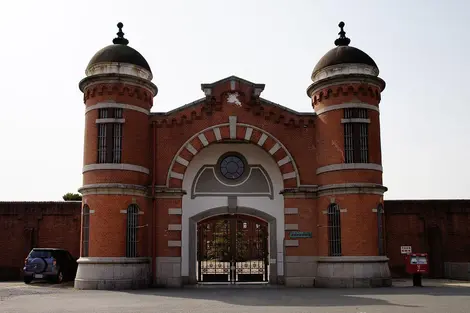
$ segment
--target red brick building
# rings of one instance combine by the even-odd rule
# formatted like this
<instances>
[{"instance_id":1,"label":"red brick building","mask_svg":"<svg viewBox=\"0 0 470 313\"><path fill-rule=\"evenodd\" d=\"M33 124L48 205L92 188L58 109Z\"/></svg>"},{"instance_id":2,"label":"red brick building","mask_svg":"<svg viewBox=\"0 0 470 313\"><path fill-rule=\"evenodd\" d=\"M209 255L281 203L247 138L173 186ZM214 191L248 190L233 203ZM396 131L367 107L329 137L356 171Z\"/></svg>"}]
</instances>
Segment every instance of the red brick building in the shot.
<instances>
[{"instance_id":1,"label":"red brick building","mask_svg":"<svg viewBox=\"0 0 470 313\"><path fill-rule=\"evenodd\" d=\"M382 184L379 105L385 82L378 76L379 70L374 60L361 50L350 46L341 22L340 36L335 42L336 47L327 52L312 71L312 83L306 90L312 102L312 112L300 113L260 97L265 85L232 76L201 86L204 97L169 112L156 113L150 112L158 90L152 82L152 73L149 65L141 54L129 46L119 25L118 37L108 46L97 52L88 65L85 78L80 82L86 108L86 121L83 178L83 207L81 256L75 286L79 288L118 288L147 286L151 280L155 285L174 286L204 282L226 282L257 281L298 286L390 286L390 273L384 247L383 194L387 189ZM204 222L218 215L219 223ZM256 248L258 253L248 253Z\"/></svg>"},{"instance_id":2,"label":"red brick building","mask_svg":"<svg viewBox=\"0 0 470 313\"><path fill-rule=\"evenodd\" d=\"M300 113L260 97L265 85L232 76L201 86L203 97L169 112L152 112L153 97L158 96L149 64L141 54L129 46L119 23L118 37L108 46L97 52L86 68L86 76L79 84L85 103L85 139L81 214L72 213L62 225L67 225L55 243L47 241L45 232L53 225L47 214L41 213L42 219L34 217L39 229L37 245L61 245L77 254L77 241L60 237L72 231L80 242L80 258L75 287L82 289L117 289L156 286L177 286L207 282L230 283L255 282L293 286L344 287L387 286L391 285L388 250L392 261L401 264L395 250L404 244L422 245L417 249L430 249L413 237L426 232L426 227L415 233L415 215L426 216L424 211L400 217L402 205L395 205L390 222L385 219L382 178L379 106L385 83L378 75L380 71L374 60L361 50L350 46L341 22L336 46L323 56L313 70L307 93L312 102L312 112ZM22 232L20 215L1 213L0 218L11 221L18 219L15 232ZM401 228L400 220L409 220L410 229ZM81 225L79 238L76 218L81 215ZM452 216L456 229L463 228Z\"/></svg>"}]
</instances>

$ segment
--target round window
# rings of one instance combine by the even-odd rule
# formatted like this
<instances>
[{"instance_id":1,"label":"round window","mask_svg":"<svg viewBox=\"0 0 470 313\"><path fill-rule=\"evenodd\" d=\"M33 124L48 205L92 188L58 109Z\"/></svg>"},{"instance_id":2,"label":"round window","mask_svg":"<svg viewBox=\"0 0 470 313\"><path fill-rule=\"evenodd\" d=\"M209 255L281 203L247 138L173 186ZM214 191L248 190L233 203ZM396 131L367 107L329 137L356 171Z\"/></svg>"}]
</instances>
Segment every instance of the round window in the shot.
<instances>
[{"instance_id":1,"label":"round window","mask_svg":"<svg viewBox=\"0 0 470 313\"><path fill-rule=\"evenodd\" d=\"M241 158L240 157L231 155L226 157L221 161L220 166L220 171L223 176L228 179L232 179L232 180L240 178L243 174L245 169L245 165Z\"/></svg>"}]
</instances>

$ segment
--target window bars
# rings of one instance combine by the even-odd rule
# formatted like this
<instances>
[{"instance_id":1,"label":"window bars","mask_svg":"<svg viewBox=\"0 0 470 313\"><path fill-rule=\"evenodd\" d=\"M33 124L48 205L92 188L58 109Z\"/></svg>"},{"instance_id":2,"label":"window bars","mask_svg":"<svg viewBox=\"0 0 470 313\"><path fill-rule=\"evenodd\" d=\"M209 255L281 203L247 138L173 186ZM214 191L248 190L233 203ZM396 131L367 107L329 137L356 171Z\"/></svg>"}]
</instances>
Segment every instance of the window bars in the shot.
<instances>
[{"instance_id":1,"label":"window bars","mask_svg":"<svg viewBox=\"0 0 470 313\"><path fill-rule=\"evenodd\" d=\"M341 234L340 211L340 207L336 204L330 204L327 209L328 223L328 232L329 252L329 256L342 256L341 247Z\"/></svg>"},{"instance_id":2,"label":"window bars","mask_svg":"<svg viewBox=\"0 0 470 313\"><path fill-rule=\"evenodd\" d=\"M88 257L89 249L89 232L90 214L90 210L88 205L84 205L83 207L83 211L82 234L82 256L84 257Z\"/></svg>"},{"instance_id":3,"label":"window bars","mask_svg":"<svg viewBox=\"0 0 470 313\"><path fill-rule=\"evenodd\" d=\"M126 257L137 257L137 235L138 221L139 209L137 205L133 204L128 207L127 212L127 220L126 243Z\"/></svg>"},{"instance_id":4,"label":"window bars","mask_svg":"<svg viewBox=\"0 0 470 313\"><path fill-rule=\"evenodd\" d=\"M378 230L378 248L379 254L380 256L385 255L384 233L384 226L383 228L384 222L384 209L382 204L379 204L377 208L377 220L378 226L377 224Z\"/></svg>"},{"instance_id":5,"label":"window bars","mask_svg":"<svg viewBox=\"0 0 470 313\"><path fill-rule=\"evenodd\" d=\"M345 159L345 163L368 163L368 125L369 124L355 121L353 122L348 122L344 123L344 141ZM367 109L355 108L344 109L344 119L367 119Z\"/></svg>"},{"instance_id":6,"label":"window bars","mask_svg":"<svg viewBox=\"0 0 470 313\"><path fill-rule=\"evenodd\" d=\"M122 147L122 121L116 121L112 122L106 121L101 121L98 125L98 163L121 163ZM109 118L118 119L123 119L123 108L115 108L111 109L105 108L103 109L99 109L99 119L105 119Z\"/></svg>"}]
</instances>

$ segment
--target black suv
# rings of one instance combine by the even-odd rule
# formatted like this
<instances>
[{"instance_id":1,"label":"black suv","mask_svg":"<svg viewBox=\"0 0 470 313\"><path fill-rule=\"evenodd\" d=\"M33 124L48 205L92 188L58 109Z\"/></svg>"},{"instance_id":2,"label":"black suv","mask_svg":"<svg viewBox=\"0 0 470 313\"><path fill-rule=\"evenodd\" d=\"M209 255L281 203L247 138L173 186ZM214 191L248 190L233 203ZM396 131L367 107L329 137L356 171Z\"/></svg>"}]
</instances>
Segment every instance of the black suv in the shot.
<instances>
[{"instance_id":1,"label":"black suv","mask_svg":"<svg viewBox=\"0 0 470 313\"><path fill-rule=\"evenodd\" d=\"M56 283L60 283L66 280L71 280L75 279L77 268L77 264L76 260L67 250L51 248L33 248L25 260L24 273L24 281L27 285L34 279L44 279L52 281Z\"/></svg>"}]
</instances>

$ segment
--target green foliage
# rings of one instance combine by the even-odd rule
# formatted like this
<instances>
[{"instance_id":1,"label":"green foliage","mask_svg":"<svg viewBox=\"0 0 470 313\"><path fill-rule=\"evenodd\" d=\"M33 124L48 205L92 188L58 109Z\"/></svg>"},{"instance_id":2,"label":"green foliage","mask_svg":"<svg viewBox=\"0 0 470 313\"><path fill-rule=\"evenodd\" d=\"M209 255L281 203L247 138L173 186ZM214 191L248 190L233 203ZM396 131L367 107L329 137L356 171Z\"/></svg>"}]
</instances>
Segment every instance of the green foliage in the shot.
<instances>
[{"instance_id":1,"label":"green foliage","mask_svg":"<svg viewBox=\"0 0 470 313\"><path fill-rule=\"evenodd\" d=\"M68 193L64 195L63 198L64 201L80 201L82 200L82 196L80 194L76 193Z\"/></svg>"}]
</instances>

